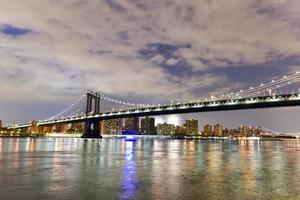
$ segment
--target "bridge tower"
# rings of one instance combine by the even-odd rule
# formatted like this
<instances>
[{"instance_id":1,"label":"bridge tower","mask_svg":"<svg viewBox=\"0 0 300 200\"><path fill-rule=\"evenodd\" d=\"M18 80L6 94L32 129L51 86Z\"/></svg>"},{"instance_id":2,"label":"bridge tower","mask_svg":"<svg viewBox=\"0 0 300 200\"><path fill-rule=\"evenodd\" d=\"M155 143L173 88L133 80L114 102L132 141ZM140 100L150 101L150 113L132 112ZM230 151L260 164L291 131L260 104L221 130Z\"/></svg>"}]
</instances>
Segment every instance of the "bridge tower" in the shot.
<instances>
[{"instance_id":1,"label":"bridge tower","mask_svg":"<svg viewBox=\"0 0 300 200\"><path fill-rule=\"evenodd\" d=\"M100 112L100 100L101 98L100 93L97 92L93 93L92 91L88 91L87 94L86 111L86 115L95 114L99 114Z\"/></svg>"},{"instance_id":2,"label":"bridge tower","mask_svg":"<svg viewBox=\"0 0 300 200\"><path fill-rule=\"evenodd\" d=\"M90 115L99 114L100 112L100 100L101 98L100 93L96 92L88 91L87 94L86 111L86 115ZM99 138L103 137L100 134L100 120L96 118L90 118L86 120L85 124L85 128L84 133L82 137L85 138Z\"/></svg>"}]
</instances>

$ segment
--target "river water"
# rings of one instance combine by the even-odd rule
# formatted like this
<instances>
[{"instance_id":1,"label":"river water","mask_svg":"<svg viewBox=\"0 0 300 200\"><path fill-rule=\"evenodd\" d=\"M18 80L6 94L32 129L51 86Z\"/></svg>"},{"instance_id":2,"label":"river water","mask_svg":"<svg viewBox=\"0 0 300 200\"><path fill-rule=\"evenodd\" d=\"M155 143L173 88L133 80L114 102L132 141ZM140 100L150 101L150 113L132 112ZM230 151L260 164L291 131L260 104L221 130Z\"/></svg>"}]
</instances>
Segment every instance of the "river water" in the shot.
<instances>
[{"instance_id":1,"label":"river water","mask_svg":"<svg viewBox=\"0 0 300 200\"><path fill-rule=\"evenodd\" d=\"M0 199L6 200L17 199L27 200L38 199L140 199L183 199L187 200L200 199L273 199L300 199L300 140L276 141L246 140L235 141L229 140L199 140L195 141L185 140L166 140L158 139L130 141L118 139L85 140L78 138L1 138L0 143Z\"/></svg>"}]
</instances>

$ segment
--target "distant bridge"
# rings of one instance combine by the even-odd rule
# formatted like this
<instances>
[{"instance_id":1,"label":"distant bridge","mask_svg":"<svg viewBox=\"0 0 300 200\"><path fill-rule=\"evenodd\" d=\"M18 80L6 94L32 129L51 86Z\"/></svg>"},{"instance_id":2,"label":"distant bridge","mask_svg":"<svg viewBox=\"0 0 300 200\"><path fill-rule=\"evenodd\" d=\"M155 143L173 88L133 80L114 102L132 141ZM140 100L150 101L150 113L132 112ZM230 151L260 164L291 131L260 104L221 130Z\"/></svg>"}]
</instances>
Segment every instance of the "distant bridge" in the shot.
<instances>
[{"instance_id":1,"label":"distant bridge","mask_svg":"<svg viewBox=\"0 0 300 200\"><path fill-rule=\"evenodd\" d=\"M105 120L120 118L135 117L152 116L172 114L190 113L199 112L210 112L234 110L266 108L296 106L300 106L300 93L298 88L292 90L292 92L284 94L278 94L277 89L284 87L289 87L291 84L299 82L300 77L300 73L297 72L296 74L284 77L275 81L273 79L270 83L264 84L234 93L223 95L219 98L213 97L209 99L182 103L178 103L166 105L157 105L135 104L119 101L106 96L98 92L88 91L86 95L82 95L78 100L59 113L45 120L40 120L34 123L8 125L7 128L12 130L21 129L33 129L33 127L41 128L63 124L84 123L85 125L83 137L90 138L101 138L99 122Z\"/></svg>"}]
</instances>

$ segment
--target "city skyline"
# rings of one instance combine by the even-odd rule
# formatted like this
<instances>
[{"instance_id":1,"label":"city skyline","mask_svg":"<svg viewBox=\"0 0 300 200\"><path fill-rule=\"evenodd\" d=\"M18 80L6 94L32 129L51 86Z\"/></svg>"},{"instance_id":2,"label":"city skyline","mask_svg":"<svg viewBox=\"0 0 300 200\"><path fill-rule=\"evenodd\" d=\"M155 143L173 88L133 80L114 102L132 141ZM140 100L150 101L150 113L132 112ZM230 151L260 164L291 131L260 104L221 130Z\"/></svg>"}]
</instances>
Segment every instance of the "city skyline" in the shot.
<instances>
[{"instance_id":1,"label":"city skyline","mask_svg":"<svg viewBox=\"0 0 300 200\"><path fill-rule=\"evenodd\" d=\"M101 132L101 134L116 134L114 135L123 134L142 134L146 135L159 134L163 135L166 134L168 135L169 131L162 130L158 131L159 126L165 125L169 126L171 125L174 127L163 127L169 129L174 129L174 132L177 127L184 128L186 133L193 135L198 135L195 133L202 133L207 131L205 127L209 125L212 133L216 135L221 135L214 132L216 126L221 126L219 127L221 131L228 130L235 130L241 127L245 127L260 128L264 131L271 132L275 134L286 134L284 133L294 134L291 132L278 132L278 130L271 129L257 125L251 125L242 123L237 126L233 126L229 127L227 125L220 122L210 123L203 121L202 122L197 119L193 119L191 115L187 114L186 113L185 118L179 118L175 115L169 115L163 119L159 117L152 116L148 117L139 117L123 118L107 120L100 122L104 128ZM136 123L134 125L126 125L127 121Z\"/></svg>"},{"instance_id":2,"label":"city skyline","mask_svg":"<svg viewBox=\"0 0 300 200\"><path fill-rule=\"evenodd\" d=\"M2 95L0 103L0 119L6 123L45 119L68 105L75 97L91 88L138 103L155 103L190 100L217 94L237 91L293 73L299 69L300 60L298 14L299 3L294 1L243 1L233 0L230 4L219 1L206 0L200 1L178 2L161 1L145 2L124 1L118 2L110 0L96 1L62 1L58 3L51 1L37 2L30 0L25 3L21 1L2 2L0 25L1 58L0 91ZM243 111L214 114L199 114L199 122L202 118L228 123L230 127L242 123L254 123L281 131L299 131L296 119L300 110L299 108L279 110Z\"/></svg>"}]
</instances>

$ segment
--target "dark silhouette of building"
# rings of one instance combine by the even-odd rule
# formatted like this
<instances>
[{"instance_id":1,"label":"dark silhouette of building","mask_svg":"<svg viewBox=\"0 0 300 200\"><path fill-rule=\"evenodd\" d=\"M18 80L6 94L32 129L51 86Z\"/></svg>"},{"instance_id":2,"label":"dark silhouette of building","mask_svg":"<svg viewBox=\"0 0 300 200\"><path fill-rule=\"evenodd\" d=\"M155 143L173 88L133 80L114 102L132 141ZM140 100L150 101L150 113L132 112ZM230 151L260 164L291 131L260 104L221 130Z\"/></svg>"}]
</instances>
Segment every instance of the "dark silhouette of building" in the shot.
<instances>
[{"instance_id":1,"label":"dark silhouette of building","mask_svg":"<svg viewBox=\"0 0 300 200\"><path fill-rule=\"evenodd\" d=\"M185 135L185 129L183 127L177 126L176 125L175 131L175 135Z\"/></svg>"},{"instance_id":2,"label":"dark silhouette of building","mask_svg":"<svg viewBox=\"0 0 300 200\"><path fill-rule=\"evenodd\" d=\"M131 117L129 118L125 118L125 125L123 131L123 133L138 134L139 132L139 118L137 117Z\"/></svg>"},{"instance_id":3,"label":"dark silhouette of building","mask_svg":"<svg viewBox=\"0 0 300 200\"><path fill-rule=\"evenodd\" d=\"M155 134L156 130L155 132L155 118L146 117L146 118L141 119L141 134Z\"/></svg>"}]
</instances>

